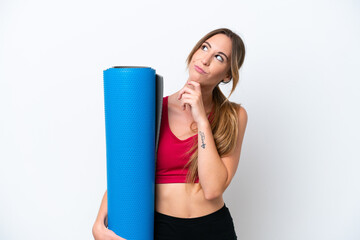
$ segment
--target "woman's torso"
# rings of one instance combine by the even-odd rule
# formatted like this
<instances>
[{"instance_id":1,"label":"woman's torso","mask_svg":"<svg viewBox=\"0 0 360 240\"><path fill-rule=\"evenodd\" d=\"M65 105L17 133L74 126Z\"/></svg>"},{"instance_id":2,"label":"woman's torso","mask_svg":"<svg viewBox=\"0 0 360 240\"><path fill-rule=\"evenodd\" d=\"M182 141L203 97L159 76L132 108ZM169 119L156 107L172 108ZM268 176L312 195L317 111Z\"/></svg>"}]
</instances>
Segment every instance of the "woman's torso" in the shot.
<instances>
[{"instance_id":1,"label":"woman's torso","mask_svg":"<svg viewBox=\"0 0 360 240\"><path fill-rule=\"evenodd\" d=\"M156 184L155 189L156 196L155 197L155 211L168 215L183 218L191 218L203 216L214 212L220 209L224 204L223 197L221 196L215 199L207 200L204 196L203 190L200 187L199 183L192 184L188 183L167 183L163 184ZM192 136L196 133L190 131L190 124L192 123L193 119L190 112L184 113L177 105L173 104L174 100L173 100L177 95L177 93L168 96L168 116L163 116L168 118L170 130L178 139L186 139Z\"/></svg>"}]
</instances>

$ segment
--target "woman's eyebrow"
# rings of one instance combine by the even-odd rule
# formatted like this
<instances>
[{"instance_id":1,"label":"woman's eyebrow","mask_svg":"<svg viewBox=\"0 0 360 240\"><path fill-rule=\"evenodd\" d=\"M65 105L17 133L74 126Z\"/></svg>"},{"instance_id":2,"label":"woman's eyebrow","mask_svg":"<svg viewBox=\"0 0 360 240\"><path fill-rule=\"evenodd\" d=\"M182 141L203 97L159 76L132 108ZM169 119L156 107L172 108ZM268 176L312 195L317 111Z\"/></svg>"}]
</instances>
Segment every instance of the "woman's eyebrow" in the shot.
<instances>
[{"instance_id":1,"label":"woman's eyebrow","mask_svg":"<svg viewBox=\"0 0 360 240\"><path fill-rule=\"evenodd\" d=\"M229 60L226 54L222 52L219 52L219 53L224 55L225 56L227 60ZM211 49L211 46L206 40L204 43L208 44Z\"/></svg>"}]
</instances>

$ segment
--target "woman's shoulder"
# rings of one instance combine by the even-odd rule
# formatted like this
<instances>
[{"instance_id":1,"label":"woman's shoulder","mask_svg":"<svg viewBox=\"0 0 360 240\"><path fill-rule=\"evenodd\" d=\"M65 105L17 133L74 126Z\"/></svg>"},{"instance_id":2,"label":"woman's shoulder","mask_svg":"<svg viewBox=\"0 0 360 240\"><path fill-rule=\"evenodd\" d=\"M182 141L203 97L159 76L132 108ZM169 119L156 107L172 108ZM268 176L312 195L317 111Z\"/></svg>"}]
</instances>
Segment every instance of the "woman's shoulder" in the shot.
<instances>
[{"instance_id":1,"label":"woman's shoulder","mask_svg":"<svg viewBox=\"0 0 360 240\"><path fill-rule=\"evenodd\" d=\"M240 103L233 102L229 101L230 105L239 113L246 113L246 110L244 106Z\"/></svg>"},{"instance_id":2,"label":"woman's shoulder","mask_svg":"<svg viewBox=\"0 0 360 240\"><path fill-rule=\"evenodd\" d=\"M247 111L246 111L245 107L241 104L234 102L230 102L230 103L234 108L234 110L235 108L238 115L239 123L240 121L241 125L246 125L248 117Z\"/></svg>"}]
</instances>

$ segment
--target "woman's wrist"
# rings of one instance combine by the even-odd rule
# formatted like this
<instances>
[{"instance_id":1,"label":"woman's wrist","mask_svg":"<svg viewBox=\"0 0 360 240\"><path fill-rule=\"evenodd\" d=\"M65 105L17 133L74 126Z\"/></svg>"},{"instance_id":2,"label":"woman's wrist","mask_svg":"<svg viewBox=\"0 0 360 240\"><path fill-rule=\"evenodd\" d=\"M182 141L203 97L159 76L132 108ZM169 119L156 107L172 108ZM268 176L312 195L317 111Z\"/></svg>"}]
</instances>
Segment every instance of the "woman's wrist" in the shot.
<instances>
[{"instance_id":1,"label":"woman's wrist","mask_svg":"<svg viewBox=\"0 0 360 240\"><path fill-rule=\"evenodd\" d=\"M209 123L208 119L204 119L200 121L197 123L198 128L200 127L204 128L202 127L210 127L210 123Z\"/></svg>"}]
</instances>

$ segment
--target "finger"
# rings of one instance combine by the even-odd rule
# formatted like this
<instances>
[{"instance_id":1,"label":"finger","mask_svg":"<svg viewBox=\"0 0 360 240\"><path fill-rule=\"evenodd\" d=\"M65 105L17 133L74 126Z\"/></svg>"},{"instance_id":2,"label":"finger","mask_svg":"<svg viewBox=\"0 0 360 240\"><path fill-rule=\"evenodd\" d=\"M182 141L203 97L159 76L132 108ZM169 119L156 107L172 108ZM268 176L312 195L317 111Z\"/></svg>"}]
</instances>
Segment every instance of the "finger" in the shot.
<instances>
[{"instance_id":1,"label":"finger","mask_svg":"<svg viewBox=\"0 0 360 240\"><path fill-rule=\"evenodd\" d=\"M193 102L192 100L192 96L188 94L184 94L182 100L180 101L182 101L181 105L183 110L187 109L186 108L186 107L190 107L191 108Z\"/></svg>"},{"instance_id":2,"label":"finger","mask_svg":"<svg viewBox=\"0 0 360 240\"><path fill-rule=\"evenodd\" d=\"M192 89L187 86L183 88L179 93L178 100L181 99L181 98L184 93L195 94L196 92L196 91Z\"/></svg>"},{"instance_id":3,"label":"finger","mask_svg":"<svg viewBox=\"0 0 360 240\"><path fill-rule=\"evenodd\" d=\"M189 80L188 85L190 85L194 86L195 90L199 92L201 92L201 87L200 83L194 81L190 81Z\"/></svg>"},{"instance_id":4,"label":"finger","mask_svg":"<svg viewBox=\"0 0 360 240\"><path fill-rule=\"evenodd\" d=\"M190 109L191 105L187 103L185 105L184 103L183 111L184 109L185 111L188 106Z\"/></svg>"},{"instance_id":5,"label":"finger","mask_svg":"<svg viewBox=\"0 0 360 240\"><path fill-rule=\"evenodd\" d=\"M178 96L178 100L181 98L183 93L184 93L186 85L179 91Z\"/></svg>"},{"instance_id":6,"label":"finger","mask_svg":"<svg viewBox=\"0 0 360 240\"><path fill-rule=\"evenodd\" d=\"M182 101L186 99L192 99L194 95L186 92L184 92L181 97L182 98L178 100Z\"/></svg>"}]
</instances>

